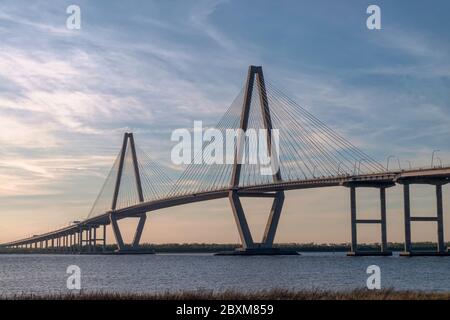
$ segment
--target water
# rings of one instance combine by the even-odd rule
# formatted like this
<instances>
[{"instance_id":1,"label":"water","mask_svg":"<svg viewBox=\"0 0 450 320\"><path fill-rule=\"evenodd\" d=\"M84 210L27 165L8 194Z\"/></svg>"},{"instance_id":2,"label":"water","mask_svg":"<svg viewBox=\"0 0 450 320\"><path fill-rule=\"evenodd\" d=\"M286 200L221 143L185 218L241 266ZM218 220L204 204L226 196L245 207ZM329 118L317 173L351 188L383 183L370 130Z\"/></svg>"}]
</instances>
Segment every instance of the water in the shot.
<instances>
[{"instance_id":1,"label":"water","mask_svg":"<svg viewBox=\"0 0 450 320\"><path fill-rule=\"evenodd\" d=\"M249 257L219 256L204 254L113 255L0 255L0 294L6 295L21 293L46 293L67 292L66 283L67 277L66 270L69 265L77 265L81 268L82 276L81 285L84 290L116 292L155 292L204 289L221 291L227 289L234 289L246 291L275 288L309 289L313 288L339 290L365 287L367 277L366 268L373 263L381 268L381 283L384 288L404 289L430 291L450 291L450 278L448 273L450 265L450 257L423 257L407 258L395 256L391 257L346 257L344 253L306 253L301 256L253 256Z\"/></svg>"}]
</instances>

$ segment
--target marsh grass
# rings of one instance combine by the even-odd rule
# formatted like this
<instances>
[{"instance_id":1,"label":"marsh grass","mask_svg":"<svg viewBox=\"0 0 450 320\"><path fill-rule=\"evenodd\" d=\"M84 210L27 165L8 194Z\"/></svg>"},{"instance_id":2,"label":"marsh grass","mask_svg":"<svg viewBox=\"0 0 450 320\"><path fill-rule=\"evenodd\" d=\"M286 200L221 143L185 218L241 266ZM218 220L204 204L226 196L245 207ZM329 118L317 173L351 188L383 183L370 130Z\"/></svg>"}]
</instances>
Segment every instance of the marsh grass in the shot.
<instances>
[{"instance_id":1,"label":"marsh grass","mask_svg":"<svg viewBox=\"0 0 450 320\"><path fill-rule=\"evenodd\" d=\"M276 289L262 290L251 292L241 292L233 290L227 290L218 292L206 290L181 291L175 292L147 293L131 293L95 292L89 292L83 291L75 293L35 294L21 294L4 296L0 296L1 299L14 300L450 300L450 292L441 293L437 293L417 291L397 291L392 289L376 290L359 289L346 291L306 290Z\"/></svg>"}]
</instances>

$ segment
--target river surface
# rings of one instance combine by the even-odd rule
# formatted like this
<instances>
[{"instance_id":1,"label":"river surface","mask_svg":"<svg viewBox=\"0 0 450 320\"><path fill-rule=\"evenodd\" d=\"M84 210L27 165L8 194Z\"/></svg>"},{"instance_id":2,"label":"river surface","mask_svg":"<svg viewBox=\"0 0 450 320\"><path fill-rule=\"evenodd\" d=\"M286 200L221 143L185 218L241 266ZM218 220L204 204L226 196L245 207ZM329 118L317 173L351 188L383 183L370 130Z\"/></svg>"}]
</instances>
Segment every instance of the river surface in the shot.
<instances>
[{"instance_id":1,"label":"river surface","mask_svg":"<svg viewBox=\"0 0 450 320\"><path fill-rule=\"evenodd\" d=\"M66 284L69 274L65 273L69 265L78 265L81 271L81 288L86 291L131 292L157 292L202 289L220 291L228 289L247 291L275 288L308 289L324 289L339 290L365 287L368 275L365 270L371 265L378 265L381 270L381 287L388 288L433 291L450 291L450 257L422 257L406 258L395 255L391 257L346 257L344 253L305 253L300 256L252 256L248 257L230 256L215 256L208 254L168 254L146 255L34 255L4 254L0 255L0 295L7 295L25 293L59 293L68 291Z\"/></svg>"}]
</instances>

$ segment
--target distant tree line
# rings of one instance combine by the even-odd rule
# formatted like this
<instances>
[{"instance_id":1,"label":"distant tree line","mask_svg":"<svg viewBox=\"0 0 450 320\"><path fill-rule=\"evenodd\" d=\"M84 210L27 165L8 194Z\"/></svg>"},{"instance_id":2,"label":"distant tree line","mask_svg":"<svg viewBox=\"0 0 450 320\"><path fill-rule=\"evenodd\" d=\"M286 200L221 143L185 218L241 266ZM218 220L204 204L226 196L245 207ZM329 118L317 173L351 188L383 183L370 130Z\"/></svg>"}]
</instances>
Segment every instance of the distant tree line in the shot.
<instances>
[{"instance_id":1,"label":"distant tree line","mask_svg":"<svg viewBox=\"0 0 450 320\"><path fill-rule=\"evenodd\" d=\"M146 243L141 245L141 248L150 249L154 250L157 253L183 253L188 252L209 253L232 250L241 246L238 244L226 244L204 243L184 243L150 244ZM348 243L327 244L307 243L284 243L282 244L276 244L273 246L280 248L306 252L346 252L350 250L350 244ZM414 244L413 248L416 250L436 250L436 244L431 242L419 242ZM374 244L358 244L358 248L361 250L375 250L380 248L380 244L376 243ZM396 251L404 251L404 243L388 243L389 250Z\"/></svg>"},{"instance_id":2,"label":"distant tree line","mask_svg":"<svg viewBox=\"0 0 450 320\"><path fill-rule=\"evenodd\" d=\"M195 243L178 243L156 244L145 243L140 245L139 249L147 251L153 251L156 253L213 253L223 251L230 251L241 246L237 244ZM301 252L345 252L350 251L350 244L346 243L316 244L318 243L285 243L281 244L276 244L273 246L280 248L293 250ZM71 252L67 249L61 249L51 250L35 248L27 248L9 249L1 248L0 253L43 253L66 252ZM413 244L413 249L421 251L432 250L436 250L436 244L431 242L418 242ZM96 252L99 253L103 252L107 253L111 253L116 250L116 246L112 244L107 244L103 250L102 246L96 246ZM379 250L380 244L376 243L374 244L358 244L358 250ZM403 251L404 247L404 243L388 243L388 249L394 251ZM83 252L87 254L88 248L83 246Z\"/></svg>"}]
</instances>

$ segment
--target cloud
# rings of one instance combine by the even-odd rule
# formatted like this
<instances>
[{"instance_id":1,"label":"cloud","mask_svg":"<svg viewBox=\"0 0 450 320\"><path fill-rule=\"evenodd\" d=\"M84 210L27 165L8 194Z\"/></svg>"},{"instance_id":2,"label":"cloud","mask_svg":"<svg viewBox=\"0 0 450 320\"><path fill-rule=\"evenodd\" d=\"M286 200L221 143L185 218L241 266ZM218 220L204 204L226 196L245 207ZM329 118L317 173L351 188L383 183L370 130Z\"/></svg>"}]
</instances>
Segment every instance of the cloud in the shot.
<instances>
[{"instance_id":1,"label":"cloud","mask_svg":"<svg viewBox=\"0 0 450 320\"><path fill-rule=\"evenodd\" d=\"M391 76L410 76L419 79L425 79L446 77L450 77L450 64L447 57L450 53L450 46L445 42L438 38L433 34L426 31L408 30L407 32L398 26L393 26L380 33L379 37L371 38L371 44L377 47L383 48L387 53L396 55L402 59L393 59L393 63L387 62L384 66L370 67L363 69L358 69L361 73Z\"/></svg>"},{"instance_id":2,"label":"cloud","mask_svg":"<svg viewBox=\"0 0 450 320\"><path fill-rule=\"evenodd\" d=\"M60 145L60 139L52 134L51 130L49 125L44 123L27 123L27 121L21 121L16 117L11 117L0 112L1 117L0 122L0 150L10 147L19 147L28 149L43 148L51 148Z\"/></svg>"},{"instance_id":3,"label":"cloud","mask_svg":"<svg viewBox=\"0 0 450 320\"><path fill-rule=\"evenodd\" d=\"M2 80L0 100L0 173L9 182L3 184L0 193L3 197L24 195L45 196L60 194L69 180L79 181L80 175L103 177L105 170L109 169L120 146L120 136L124 130L133 130L140 134L136 139L140 145L151 145L151 157L160 160L168 160L170 145L160 143L161 139L170 137L170 128L190 127L193 120L199 117L214 119L225 110L224 101L216 100L199 82L196 70L201 70L205 55L200 48L181 42L167 42L165 36L151 29L152 41L121 40L117 32L99 25L88 26L89 31L69 31L59 24L62 20L44 3L29 7L26 15L11 2L2 6L1 31L13 32L16 38L7 38L0 51L0 76ZM201 6L185 13L186 19L176 27L161 20L153 18L136 19L136 23L150 24L166 32L209 38L219 32L205 33L208 16L215 10L207 4L204 11ZM234 91L232 86L221 86L222 97L230 97L225 93ZM176 173L180 169L168 165L167 169ZM214 45L221 47L217 37ZM35 41L34 35L39 35L40 41ZM223 52L224 60L229 52Z\"/></svg>"},{"instance_id":4,"label":"cloud","mask_svg":"<svg viewBox=\"0 0 450 320\"><path fill-rule=\"evenodd\" d=\"M450 48L439 39L435 39L434 36L423 31L411 30L406 31L398 26L394 26L387 29L381 34L381 38L376 41L376 45L382 46L388 49L399 51L407 55L419 58L434 59L439 59L447 57L446 52Z\"/></svg>"},{"instance_id":5,"label":"cloud","mask_svg":"<svg viewBox=\"0 0 450 320\"><path fill-rule=\"evenodd\" d=\"M189 20L196 29L207 36L222 48L229 52L235 52L237 48L236 47L233 41L232 41L225 36L224 33L215 28L214 25L209 22L209 18L216 10L220 5L227 1L210 1L208 2L203 2L198 6L196 8L190 16Z\"/></svg>"},{"instance_id":6,"label":"cloud","mask_svg":"<svg viewBox=\"0 0 450 320\"><path fill-rule=\"evenodd\" d=\"M60 24L59 26L51 26L48 22L44 23L32 21L29 17L24 17L17 14L11 14L6 12L4 6L2 11L0 13L0 22L6 22L10 23L15 26L19 25L31 28L40 32L62 35L66 36L73 34L66 28L64 24ZM41 10L44 11L46 10Z\"/></svg>"},{"instance_id":7,"label":"cloud","mask_svg":"<svg viewBox=\"0 0 450 320\"><path fill-rule=\"evenodd\" d=\"M370 68L360 69L361 73L376 75L393 76L406 76L413 77L419 79L431 79L445 77L450 78L450 65L425 64L423 65L395 66L379 67L374 68Z\"/></svg>"},{"instance_id":8,"label":"cloud","mask_svg":"<svg viewBox=\"0 0 450 320\"><path fill-rule=\"evenodd\" d=\"M67 183L67 179L72 180L76 177L78 179L83 176L105 179L106 175L101 168L110 167L114 160L114 157L108 156L91 156L69 157L21 158L14 154L3 154L0 160L0 175L2 183L0 186L0 197L17 196L37 196L61 194L61 190L57 185Z\"/></svg>"}]
</instances>

